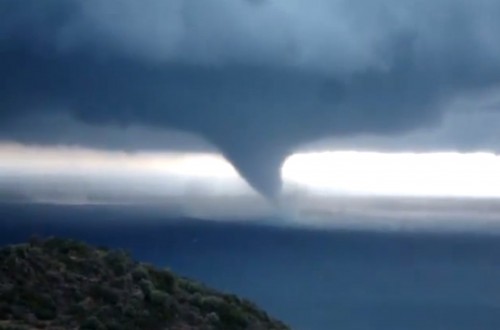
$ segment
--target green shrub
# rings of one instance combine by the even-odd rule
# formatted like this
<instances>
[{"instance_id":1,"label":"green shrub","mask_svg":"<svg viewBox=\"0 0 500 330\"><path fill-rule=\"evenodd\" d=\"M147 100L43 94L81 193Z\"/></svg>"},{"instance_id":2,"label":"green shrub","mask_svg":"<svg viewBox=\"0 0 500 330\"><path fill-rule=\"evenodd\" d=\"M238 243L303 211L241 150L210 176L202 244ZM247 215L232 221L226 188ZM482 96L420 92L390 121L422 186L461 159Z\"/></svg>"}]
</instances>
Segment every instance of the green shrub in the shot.
<instances>
[{"instance_id":1,"label":"green shrub","mask_svg":"<svg viewBox=\"0 0 500 330\"><path fill-rule=\"evenodd\" d=\"M152 291L156 289L154 285L150 280L146 279L142 279L139 283L139 286L146 297L148 297L151 293Z\"/></svg>"},{"instance_id":2,"label":"green shrub","mask_svg":"<svg viewBox=\"0 0 500 330\"><path fill-rule=\"evenodd\" d=\"M40 307L34 310L33 312L37 319L46 321L47 320L52 320L56 318L57 316L57 312L56 308L51 308L47 306L43 307Z\"/></svg>"},{"instance_id":3,"label":"green shrub","mask_svg":"<svg viewBox=\"0 0 500 330\"><path fill-rule=\"evenodd\" d=\"M215 296L205 296L200 299L200 306L203 310L210 311L217 311L223 305L227 303L221 297Z\"/></svg>"},{"instance_id":4,"label":"green shrub","mask_svg":"<svg viewBox=\"0 0 500 330\"><path fill-rule=\"evenodd\" d=\"M38 288L30 287L25 286L16 290L18 298L22 305L24 306L40 320L51 320L57 317L57 310L56 305L50 295L41 292L37 292Z\"/></svg>"},{"instance_id":5,"label":"green shrub","mask_svg":"<svg viewBox=\"0 0 500 330\"><path fill-rule=\"evenodd\" d=\"M53 252L67 254L71 252L77 255L84 257L89 256L92 250L89 246L82 242L74 240L58 238L50 238L43 243L43 247Z\"/></svg>"},{"instance_id":6,"label":"green shrub","mask_svg":"<svg viewBox=\"0 0 500 330\"><path fill-rule=\"evenodd\" d=\"M18 246L14 251L15 256L19 258L19 259L23 259L27 257L28 251L28 247L23 245L24 246Z\"/></svg>"},{"instance_id":7,"label":"green shrub","mask_svg":"<svg viewBox=\"0 0 500 330\"><path fill-rule=\"evenodd\" d=\"M121 325L117 320L106 320L103 322L106 329L107 330L122 330L127 329Z\"/></svg>"},{"instance_id":8,"label":"green shrub","mask_svg":"<svg viewBox=\"0 0 500 330\"><path fill-rule=\"evenodd\" d=\"M198 307L200 307L202 306L202 302L203 296L198 292L194 292L196 293L191 294L188 299L190 303Z\"/></svg>"},{"instance_id":9,"label":"green shrub","mask_svg":"<svg viewBox=\"0 0 500 330\"><path fill-rule=\"evenodd\" d=\"M30 329L26 326L14 325L0 325L0 330L28 330Z\"/></svg>"},{"instance_id":10,"label":"green shrub","mask_svg":"<svg viewBox=\"0 0 500 330\"><path fill-rule=\"evenodd\" d=\"M112 251L107 253L104 257L105 262L112 270L116 276L123 276L127 271L131 263L129 255L123 251Z\"/></svg>"},{"instance_id":11,"label":"green shrub","mask_svg":"<svg viewBox=\"0 0 500 330\"><path fill-rule=\"evenodd\" d=\"M85 316L88 312L86 307L84 303L80 302L79 303L75 303L68 307L67 312L70 315L74 316L79 319Z\"/></svg>"},{"instance_id":12,"label":"green shrub","mask_svg":"<svg viewBox=\"0 0 500 330\"><path fill-rule=\"evenodd\" d=\"M221 305L217 313L219 315L221 323L230 329L246 328L249 324L249 320L246 314L237 306L229 304Z\"/></svg>"},{"instance_id":13,"label":"green shrub","mask_svg":"<svg viewBox=\"0 0 500 330\"><path fill-rule=\"evenodd\" d=\"M167 269L159 270L149 267L147 270L149 274L150 280L154 283L155 287L161 290L169 292L172 292L174 288L175 282L175 277L171 272L171 271Z\"/></svg>"},{"instance_id":14,"label":"green shrub","mask_svg":"<svg viewBox=\"0 0 500 330\"><path fill-rule=\"evenodd\" d=\"M147 297L150 302L154 305L162 307L166 307L169 296L168 294L164 292L159 290L153 289Z\"/></svg>"},{"instance_id":15,"label":"green shrub","mask_svg":"<svg viewBox=\"0 0 500 330\"><path fill-rule=\"evenodd\" d=\"M206 315L206 317L207 321L212 324L216 324L220 322L220 319L217 313L213 312L211 312Z\"/></svg>"},{"instance_id":16,"label":"green shrub","mask_svg":"<svg viewBox=\"0 0 500 330\"><path fill-rule=\"evenodd\" d=\"M116 310L112 306L108 306L106 305L100 307L95 314L96 318L97 317L101 320L109 319L114 317L118 315L115 314L118 314Z\"/></svg>"},{"instance_id":17,"label":"green shrub","mask_svg":"<svg viewBox=\"0 0 500 330\"><path fill-rule=\"evenodd\" d=\"M195 281L189 280L188 280L184 278L178 280L178 286L184 290L192 294L197 292L200 293L207 293L208 290L206 288L203 284Z\"/></svg>"},{"instance_id":18,"label":"green shrub","mask_svg":"<svg viewBox=\"0 0 500 330\"><path fill-rule=\"evenodd\" d=\"M40 236L36 235L33 235L29 238L29 242L30 246L34 247L35 246L42 246L43 242L43 240Z\"/></svg>"},{"instance_id":19,"label":"green shrub","mask_svg":"<svg viewBox=\"0 0 500 330\"><path fill-rule=\"evenodd\" d=\"M218 296L208 296L206 297L202 297L201 302L200 308L205 311L211 313L216 313L221 323L228 327L230 329L237 329L242 327L246 327L249 323L245 312L236 304L230 302L222 297Z\"/></svg>"},{"instance_id":20,"label":"green shrub","mask_svg":"<svg viewBox=\"0 0 500 330\"><path fill-rule=\"evenodd\" d=\"M110 286L114 287L113 288L122 290L125 289L125 288L127 284L127 280L126 278L122 276L123 277L118 277L111 280L110 282Z\"/></svg>"},{"instance_id":21,"label":"green shrub","mask_svg":"<svg viewBox=\"0 0 500 330\"><path fill-rule=\"evenodd\" d=\"M100 301L111 304L116 304L119 300L119 291L110 287L105 284L96 284L98 283L91 285L89 292L92 298L93 298Z\"/></svg>"},{"instance_id":22,"label":"green shrub","mask_svg":"<svg viewBox=\"0 0 500 330\"><path fill-rule=\"evenodd\" d=\"M92 316L83 321L80 327L80 330L104 330L106 329L102 322L94 316Z\"/></svg>"},{"instance_id":23,"label":"green shrub","mask_svg":"<svg viewBox=\"0 0 500 330\"><path fill-rule=\"evenodd\" d=\"M252 324L264 329L285 329L285 327L274 326L273 322L257 323L263 319L258 311L245 301L230 295L222 295L198 282L176 276L168 270L159 270L150 265L134 263L124 251L108 252L94 249L76 241L57 239L51 239L41 242L35 240L30 244L20 245L10 248L0 248L0 329L7 324L24 324L27 328L103 330L168 329L174 327L189 329L212 329L235 330L247 328Z\"/></svg>"},{"instance_id":24,"label":"green shrub","mask_svg":"<svg viewBox=\"0 0 500 330\"><path fill-rule=\"evenodd\" d=\"M13 305L15 306L11 306L10 310L12 318L15 320L23 320L26 313L27 312L26 309L18 305Z\"/></svg>"},{"instance_id":25,"label":"green shrub","mask_svg":"<svg viewBox=\"0 0 500 330\"><path fill-rule=\"evenodd\" d=\"M9 305L7 302L0 300L0 320L8 320L11 313L11 310ZM0 298L1 300L1 295Z\"/></svg>"},{"instance_id":26,"label":"green shrub","mask_svg":"<svg viewBox=\"0 0 500 330\"><path fill-rule=\"evenodd\" d=\"M149 274L147 270L144 266L140 265L137 265L132 271L132 276L133 280L137 282L143 279L147 279L149 278Z\"/></svg>"}]
</instances>

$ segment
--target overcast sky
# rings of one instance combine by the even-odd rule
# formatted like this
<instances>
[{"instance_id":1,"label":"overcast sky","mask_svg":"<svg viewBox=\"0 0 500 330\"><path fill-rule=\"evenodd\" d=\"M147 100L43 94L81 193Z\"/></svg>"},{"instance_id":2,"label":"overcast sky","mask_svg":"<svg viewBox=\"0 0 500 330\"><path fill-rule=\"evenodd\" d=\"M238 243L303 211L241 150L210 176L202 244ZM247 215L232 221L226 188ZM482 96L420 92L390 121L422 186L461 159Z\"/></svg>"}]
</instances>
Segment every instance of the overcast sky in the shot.
<instances>
[{"instance_id":1,"label":"overcast sky","mask_svg":"<svg viewBox=\"0 0 500 330\"><path fill-rule=\"evenodd\" d=\"M495 0L435 0L429 1L391 0L210 0L126 0L120 1L80 0L5 0L0 2L0 140L34 145L77 145L105 150L219 150L255 188L269 197L279 192L281 165L287 156L298 150L333 148L421 151L441 149L467 151L483 150L500 151L500 46L498 42L500 2Z\"/></svg>"}]
</instances>

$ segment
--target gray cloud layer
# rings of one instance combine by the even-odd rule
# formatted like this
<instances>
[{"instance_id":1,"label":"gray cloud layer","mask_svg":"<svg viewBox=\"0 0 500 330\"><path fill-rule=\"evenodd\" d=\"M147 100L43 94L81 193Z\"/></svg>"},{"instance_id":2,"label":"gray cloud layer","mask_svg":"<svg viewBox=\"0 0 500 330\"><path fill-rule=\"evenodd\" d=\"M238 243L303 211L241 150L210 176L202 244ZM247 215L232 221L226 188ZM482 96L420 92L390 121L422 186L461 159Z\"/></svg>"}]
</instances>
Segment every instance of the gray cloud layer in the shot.
<instances>
[{"instance_id":1,"label":"gray cloud layer","mask_svg":"<svg viewBox=\"0 0 500 330\"><path fill-rule=\"evenodd\" d=\"M286 0L263 1L223 0L164 0L124 1L74 0L26 1L6 0L0 3L0 107L0 127L3 136L17 136L10 124L31 116L66 111L77 120L102 125L141 125L180 129L200 134L219 147L254 187L268 195L275 194L280 185L279 170L283 158L299 144L324 137L363 134L397 133L431 123L440 118L447 104L460 95L476 95L500 81L500 44L496 41L500 27L500 2L493 0L376 1ZM56 135L60 128L53 127L46 136Z\"/></svg>"},{"instance_id":2,"label":"gray cloud layer","mask_svg":"<svg viewBox=\"0 0 500 330\"><path fill-rule=\"evenodd\" d=\"M348 137L326 138L303 145L299 150L303 151L333 150L373 150L381 152L435 152L444 151L475 152L482 151L500 154L500 111L492 111L483 109L483 111L460 111L448 112L437 125L418 129L396 136L398 137L384 135L364 134Z\"/></svg>"}]
</instances>

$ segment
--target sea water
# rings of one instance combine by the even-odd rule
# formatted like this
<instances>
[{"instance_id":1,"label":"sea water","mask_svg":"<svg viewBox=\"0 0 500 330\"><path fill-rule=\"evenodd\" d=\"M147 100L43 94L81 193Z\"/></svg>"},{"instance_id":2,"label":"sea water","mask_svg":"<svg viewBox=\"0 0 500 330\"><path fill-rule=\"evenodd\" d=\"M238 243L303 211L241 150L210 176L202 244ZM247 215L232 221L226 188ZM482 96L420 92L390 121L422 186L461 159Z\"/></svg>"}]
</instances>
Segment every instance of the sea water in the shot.
<instances>
[{"instance_id":1,"label":"sea water","mask_svg":"<svg viewBox=\"0 0 500 330\"><path fill-rule=\"evenodd\" d=\"M300 330L431 330L435 329L458 330L500 330L500 237L484 233L449 233L389 232L306 229L267 226L264 222L220 222L164 217L160 212L152 216L118 208L73 206L67 207L5 205L0 208L0 240L2 245L24 241L32 234L65 236L85 240L91 243L129 250L137 259L168 267L181 274L200 280L213 287L251 299L273 316Z\"/></svg>"}]
</instances>

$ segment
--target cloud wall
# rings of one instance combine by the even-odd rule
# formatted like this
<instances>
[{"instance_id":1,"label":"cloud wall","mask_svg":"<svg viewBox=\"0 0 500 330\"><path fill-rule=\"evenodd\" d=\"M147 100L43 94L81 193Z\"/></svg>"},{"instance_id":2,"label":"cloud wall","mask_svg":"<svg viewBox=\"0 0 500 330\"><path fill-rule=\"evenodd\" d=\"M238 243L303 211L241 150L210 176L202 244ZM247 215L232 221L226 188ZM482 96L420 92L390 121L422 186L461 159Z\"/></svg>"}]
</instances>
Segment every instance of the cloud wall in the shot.
<instances>
[{"instance_id":1,"label":"cloud wall","mask_svg":"<svg viewBox=\"0 0 500 330\"><path fill-rule=\"evenodd\" d=\"M500 2L492 0L377 1L219 0L210 1L184 0L104 1L92 0L72 0L28 1L7 0L0 2L0 131L5 138L15 140L23 126L30 118L61 115L89 125L122 126L139 125L147 127L173 128L198 134L217 146L254 188L268 196L275 196L281 189L280 169L284 158L300 144L329 136L350 136L360 134L396 134L437 122L449 104L459 96L474 98L486 89L497 86L500 79L500 47L498 41ZM34 128L44 136L25 130L24 141L61 141L60 126Z\"/></svg>"}]
</instances>

